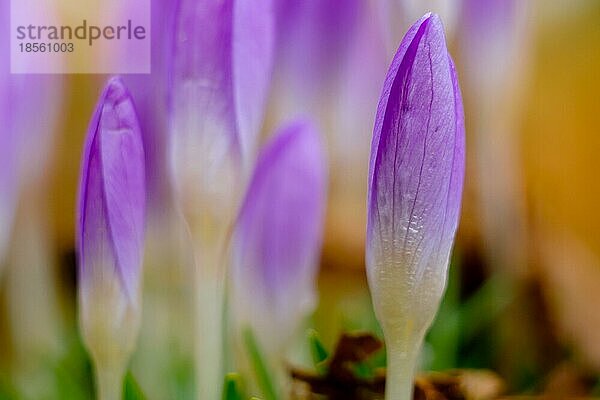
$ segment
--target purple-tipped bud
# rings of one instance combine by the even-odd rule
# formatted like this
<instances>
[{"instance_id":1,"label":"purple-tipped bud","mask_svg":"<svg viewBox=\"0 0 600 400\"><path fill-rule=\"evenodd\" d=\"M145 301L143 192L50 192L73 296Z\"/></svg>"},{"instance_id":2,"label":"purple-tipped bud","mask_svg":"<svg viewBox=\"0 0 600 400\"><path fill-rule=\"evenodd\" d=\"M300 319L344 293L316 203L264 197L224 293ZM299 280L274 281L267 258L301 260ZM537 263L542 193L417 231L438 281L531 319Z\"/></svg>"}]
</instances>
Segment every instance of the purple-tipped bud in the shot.
<instances>
[{"instance_id":1,"label":"purple-tipped bud","mask_svg":"<svg viewBox=\"0 0 600 400\"><path fill-rule=\"evenodd\" d=\"M94 360L99 373L106 369L123 368L133 350L141 316L140 287L145 221L145 197L144 154L138 120L131 97L120 79L114 78L109 81L99 101L88 130L82 164L79 192L77 246L78 251L80 324L84 340Z\"/></svg>"},{"instance_id":2,"label":"purple-tipped bud","mask_svg":"<svg viewBox=\"0 0 600 400\"><path fill-rule=\"evenodd\" d=\"M197 296L196 331L196 383L204 398L211 399L220 397L222 378L222 308L224 304L225 257L227 242L235 218L261 126L270 79L273 48L273 19L272 0L180 0L176 16L176 28L171 67L172 81L170 91L171 166L176 192L176 199L188 226L194 247L196 272L195 291Z\"/></svg>"},{"instance_id":3,"label":"purple-tipped bud","mask_svg":"<svg viewBox=\"0 0 600 400\"><path fill-rule=\"evenodd\" d=\"M283 128L261 152L235 228L232 244L232 288L233 304L238 324L253 330L266 351L272 355L288 341L306 313L310 312L315 302L315 282L320 253L326 196L326 163L321 141L314 127L307 122L295 122Z\"/></svg>"},{"instance_id":4,"label":"purple-tipped bud","mask_svg":"<svg viewBox=\"0 0 600 400\"><path fill-rule=\"evenodd\" d=\"M414 361L424 336L434 317L444 290L450 254L460 214L464 169L465 134L462 101L454 66L447 49L442 23L437 15L427 14L411 27L404 38L389 70L378 108L372 143L368 189L367 270L374 306L388 344L389 365L387 399L407 399L413 383L395 384L395 376L407 376L411 380Z\"/></svg>"},{"instance_id":5,"label":"purple-tipped bud","mask_svg":"<svg viewBox=\"0 0 600 400\"><path fill-rule=\"evenodd\" d=\"M225 240L239 206L241 192L261 125L271 72L273 40L273 16L271 0L252 1L248 0L181 0L176 15L176 30L172 58L172 82L170 94L171 164L178 202L189 226L197 249L203 259L209 258L208 253L222 254ZM216 267L201 265L204 269ZM204 264L208 262L196 260Z\"/></svg>"}]
</instances>

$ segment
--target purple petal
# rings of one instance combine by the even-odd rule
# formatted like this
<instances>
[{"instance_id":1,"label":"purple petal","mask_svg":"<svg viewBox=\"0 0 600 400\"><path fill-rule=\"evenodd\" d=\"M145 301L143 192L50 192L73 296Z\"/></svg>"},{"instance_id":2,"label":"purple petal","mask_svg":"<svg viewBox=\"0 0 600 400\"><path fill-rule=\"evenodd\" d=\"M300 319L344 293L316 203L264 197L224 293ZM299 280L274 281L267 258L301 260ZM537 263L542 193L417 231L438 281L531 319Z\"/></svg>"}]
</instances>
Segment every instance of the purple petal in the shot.
<instances>
[{"instance_id":1,"label":"purple petal","mask_svg":"<svg viewBox=\"0 0 600 400\"><path fill-rule=\"evenodd\" d=\"M255 149L255 145L261 126L270 82L273 57L274 40L273 36L274 24L272 0L251 1L253 0L237 0L234 6L234 14L232 58L235 103L238 119L238 127L242 154L251 154Z\"/></svg>"},{"instance_id":2,"label":"purple petal","mask_svg":"<svg viewBox=\"0 0 600 400\"><path fill-rule=\"evenodd\" d=\"M401 44L388 73L379 105L373 137L369 177L367 242L367 262L371 272L384 265L394 268L405 268L416 284L429 272L444 276L459 217L464 169L464 129L462 101L454 67L447 50L441 20L435 15L427 14L411 27Z\"/></svg>"},{"instance_id":3,"label":"purple petal","mask_svg":"<svg viewBox=\"0 0 600 400\"><path fill-rule=\"evenodd\" d=\"M237 152L245 158L253 151L262 121L271 71L273 39L273 20L271 0L252 1L246 0L209 0L200 2L193 0L181 0L179 5L173 60L173 88L172 111L177 115L194 115L193 135L228 135L227 151Z\"/></svg>"},{"instance_id":4,"label":"purple petal","mask_svg":"<svg viewBox=\"0 0 600 400\"><path fill-rule=\"evenodd\" d=\"M92 275L88 268L114 268L121 280L124 292L130 299L134 299L139 287L144 237L145 191L144 166L144 155L139 124L130 95L120 79L114 77L108 83L99 101L87 134L80 181L78 228L78 248L80 272L80 279L85 280Z\"/></svg>"},{"instance_id":5,"label":"purple petal","mask_svg":"<svg viewBox=\"0 0 600 400\"><path fill-rule=\"evenodd\" d=\"M240 297L247 307L255 306L247 316L257 313L268 316L278 329L291 328L314 298L314 287L320 251L325 204L326 168L322 146L317 131L307 122L297 122L282 129L261 153L239 216L234 235L232 252L233 264L232 276L235 295Z\"/></svg>"}]
</instances>

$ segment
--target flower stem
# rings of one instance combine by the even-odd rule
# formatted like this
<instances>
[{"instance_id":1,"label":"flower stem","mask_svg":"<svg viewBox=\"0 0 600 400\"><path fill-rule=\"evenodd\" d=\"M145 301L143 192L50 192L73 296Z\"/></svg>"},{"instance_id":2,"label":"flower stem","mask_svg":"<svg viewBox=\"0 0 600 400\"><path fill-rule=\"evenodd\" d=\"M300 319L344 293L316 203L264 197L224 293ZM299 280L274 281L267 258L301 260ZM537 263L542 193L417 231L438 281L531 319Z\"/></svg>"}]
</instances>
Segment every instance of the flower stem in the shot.
<instances>
[{"instance_id":1,"label":"flower stem","mask_svg":"<svg viewBox=\"0 0 600 400\"><path fill-rule=\"evenodd\" d=\"M413 396L414 379L414 375L418 350L413 350L407 351L404 349L396 349L392 347L387 348L387 368L386 379L385 400L412 400Z\"/></svg>"},{"instance_id":2,"label":"flower stem","mask_svg":"<svg viewBox=\"0 0 600 400\"><path fill-rule=\"evenodd\" d=\"M200 273L196 290L197 300L197 315L196 368L198 399L220 399L224 373L223 368L223 336L224 332L223 325L223 318L225 295L224 279L219 275L215 276L208 276Z\"/></svg>"},{"instance_id":3,"label":"flower stem","mask_svg":"<svg viewBox=\"0 0 600 400\"><path fill-rule=\"evenodd\" d=\"M97 400L121 400L122 398L123 387L122 387L124 371L124 368L107 368L99 366L96 366L96 380Z\"/></svg>"}]
</instances>

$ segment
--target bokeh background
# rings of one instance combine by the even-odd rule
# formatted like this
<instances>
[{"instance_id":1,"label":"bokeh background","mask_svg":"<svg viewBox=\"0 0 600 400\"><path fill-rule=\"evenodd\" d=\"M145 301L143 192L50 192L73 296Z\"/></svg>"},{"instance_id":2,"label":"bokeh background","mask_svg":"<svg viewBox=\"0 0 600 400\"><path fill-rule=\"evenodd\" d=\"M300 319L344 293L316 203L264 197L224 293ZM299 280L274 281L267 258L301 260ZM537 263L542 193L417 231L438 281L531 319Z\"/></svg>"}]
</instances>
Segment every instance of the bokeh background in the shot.
<instances>
[{"instance_id":1,"label":"bokeh background","mask_svg":"<svg viewBox=\"0 0 600 400\"><path fill-rule=\"evenodd\" d=\"M440 13L445 22L450 48L457 65L465 102L468 165L462 219L453 258L447 293L426 345L421 364L423 370L462 368L491 369L505 378L509 393L543 393L600 396L600 165L600 3L596 0L417 1L343 0L334 13L325 12L319 0L276 0L278 21L277 52L272 87L263 133L266 138L280 123L297 114L307 114L317 122L328 144L330 164L329 202L319 283L319 307L306 325L316 329L326 346L332 349L341 332L364 330L380 334L371 308L364 267L366 170L373 119L387 66L405 29L428 8ZM0 102L19 102L21 121L15 130L19 144L11 154L0 148L0 158L16 157L18 180L15 198L0 222L7 240L0 254L0 399L86 399L92 397L91 367L78 337L76 320L75 203L83 139L96 100L107 77L94 75L20 76L19 90ZM142 118L149 169L149 209L144 284L144 320L138 348L130 370L150 399L193 399L191 303L190 257L182 224L174 211L167 166L168 138L166 118L168 34L175 11L169 1L153 0L153 75L126 77ZM300 331L297 350L289 357L301 366L304 336ZM8 0L0 0L3 26L8 17ZM1 42L6 42L9 34L3 27ZM8 58L0 59L5 74Z\"/></svg>"}]
</instances>

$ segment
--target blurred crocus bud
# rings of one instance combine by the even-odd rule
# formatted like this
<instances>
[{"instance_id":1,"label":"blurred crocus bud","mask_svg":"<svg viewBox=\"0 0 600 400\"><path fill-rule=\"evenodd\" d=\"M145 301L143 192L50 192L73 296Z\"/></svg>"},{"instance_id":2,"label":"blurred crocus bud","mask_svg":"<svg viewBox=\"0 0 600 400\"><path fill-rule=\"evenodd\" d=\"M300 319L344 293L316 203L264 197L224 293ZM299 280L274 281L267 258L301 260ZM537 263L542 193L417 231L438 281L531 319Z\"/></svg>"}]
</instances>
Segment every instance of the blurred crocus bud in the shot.
<instances>
[{"instance_id":1,"label":"blurred crocus bud","mask_svg":"<svg viewBox=\"0 0 600 400\"><path fill-rule=\"evenodd\" d=\"M471 153L473 170L477 175L475 190L478 214L478 230L483 238L482 245L487 261L493 269L509 272L512 277L523 279L532 271L527 265L527 237L527 205L522 158L521 121L529 78L528 66L534 52L530 51L534 30L531 21L532 2L513 0L464 0L459 43L464 74L463 87L467 104L471 105L473 112L470 120L473 145L476 150Z\"/></svg>"},{"instance_id":2,"label":"blurred crocus bud","mask_svg":"<svg viewBox=\"0 0 600 400\"><path fill-rule=\"evenodd\" d=\"M271 71L273 47L273 14L271 0L211 0L199 2L194 0L181 0L177 14L175 41L172 57L171 121L173 152L173 167L177 188L187 201L188 193L193 201L209 199L217 202L219 208L226 208L231 202L232 181L240 167L251 161L258 134L261 128Z\"/></svg>"},{"instance_id":3,"label":"blurred crocus bud","mask_svg":"<svg viewBox=\"0 0 600 400\"><path fill-rule=\"evenodd\" d=\"M140 282L144 242L145 204L144 154L138 120L131 97L119 78L113 78L108 83L99 101L88 130L82 164L79 192L77 245L79 269L79 317L82 336L95 364L100 399L120 399L122 377L135 344L139 328L141 313Z\"/></svg>"},{"instance_id":4,"label":"blurred crocus bud","mask_svg":"<svg viewBox=\"0 0 600 400\"><path fill-rule=\"evenodd\" d=\"M9 42L3 39L0 43L0 55L3 59L0 63L0 125L3 129L0 129L0 272L1 272L4 259L4 255L11 229L14 216L14 207L16 199L15 164L15 143L14 130L11 123L12 112L10 107L11 103L10 76L10 64L8 61L10 54ZM0 3L0 14L5 16L1 21L8 23L9 5L4 1ZM3 26L2 33L9 34L9 29Z\"/></svg>"},{"instance_id":5,"label":"blurred crocus bud","mask_svg":"<svg viewBox=\"0 0 600 400\"><path fill-rule=\"evenodd\" d=\"M272 356L283 349L307 313L311 311L315 303L315 282L321 245L326 196L326 162L321 140L315 128L307 122L299 121L282 128L261 152L237 221L232 241L232 304L239 327L252 329L266 353Z\"/></svg>"},{"instance_id":6,"label":"blurred crocus bud","mask_svg":"<svg viewBox=\"0 0 600 400\"><path fill-rule=\"evenodd\" d=\"M226 258L226 243L239 206L245 179L248 174L261 125L270 79L273 48L273 13L271 0L181 0L176 16L176 27L171 70L172 79L170 95L171 162L177 201L189 228L194 249L196 271L195 290L197 297L196 366L197 384L203 399L217 399L220 395L223 378L222 331Z\"/></svg>"},{"instance_id":7,"label":"blurred crocus bud","mask_svg":"<svg viewBox=\"0 0 600 400\"><path fill-rule=\"evenodd\" d=\"M283 75L285 89L293 91L289 96L300 97L304 96L323 95L324 88L329 89L331 82L338 74L348 55L348 51L352 45L362 14L366 11L363 0L280 0L276 2L277 28L277 67Z\"/></svg>"},{"instance_id":8,"label":"blurred crocus bud","mask_svg":"<svg viewBox=\"0 0 600 400\"><path fill-rule=\"evenodd\" d=\"M174 38L174 17L179 1L169 0L151 0L151 25L152 45L150 74L126 75L123 79L134 100L141 127L145 157L147 202L146 223L146 242L144 260L144 287L142 324L136 349L130 365L131 370L141 387L156 399L166 399L173 396L171 382L177 372L172 368L165 374L165 366L189 363L193 354L191 350L193 336L189 294L191 290L191 266L183 262L186 253L180 251L181 241L186 232L175 212L169 171L168 148L169 135L167 97L169 82L167 69L171 60L170 56ZM119 1L125 11L137 2ZM114 7L109 17L115 18ZM113 47L111 56L115 56Z\"/></svg>"},{"instance_id":9,"label":"blurred crocus bud","mask_svg":"<svg viewBox=\"0 0 600 400\"><path fill-rule=\"evenodd\" d=\"M16 167L16 163L17 143L14 130L12 123L11 100L10 96L11 92L10 86L8 65L2 65L0 72L0 123L2 127L0 130L0 270L1 272L4 259L4 254L9 238L14 216L14 210L17 196Z\"/></svg>"},{"instance_id":10,"label":"blurred crocus bud","mask_svg":"<svg viewBox=\"0 0 600 400\"><path fill-rule=\"evenodd\" d=\"M0 201L0 273L2 270L3 260L12 231L19 194L25 190L34 190L41 186L40 181L45 179L52 152L48 150L53 146L53 133L62 98L62 80L61 76L18 74L11 74L10 40L1 40L0 45L0 127ZM11 34L10 1L0 1L0 37L8 38ZM55 11L51 5L44 4L39 9L31 11L36 15L42 13L46 15ZM37 194L27 193L33 198L38 198ZM33 114L31 110L38 110Z\"/></svg>"},{"instance_id":11,"label":"blurred crocus bud","mask_svg":"<svg viewBox=\"0 0 600 400\"><path fill-rule=\"evenodd\" d=\"M423 338L435 315L445 287L449 257L459 220L464 172L464 121L461 95L453 62L447 50L442 22L436 14L427 14L414 24L405 35L388 73L378 108L372 142L368 190L368 216L366 254L368 278L375 311L384 333L388 355L386 394L388 400L411 399L415 364Z\"/></svg>"},{"instance_id":12,"label":"blurred crocus bud","mask_svg":"<svg viewBox=\"0 0 600 400\"><path fill-rule=\"evenodd\" d=\"M468 73L468 79L473 81L473 86L480 92L502 93L503 91L518 89L524 83L518 80L513 83L516 77L520 75L530 56L529 48L530 46L532 25L529 19L531 15L531 2L523 2L516 0L463 0L462 7L459 43L462 58L464 58L465 69Z\"/></svg>"}]
</instances>

